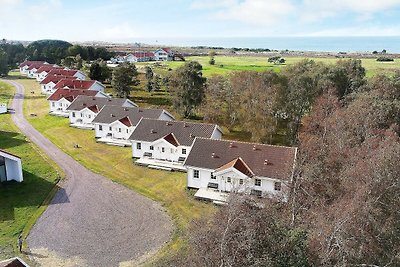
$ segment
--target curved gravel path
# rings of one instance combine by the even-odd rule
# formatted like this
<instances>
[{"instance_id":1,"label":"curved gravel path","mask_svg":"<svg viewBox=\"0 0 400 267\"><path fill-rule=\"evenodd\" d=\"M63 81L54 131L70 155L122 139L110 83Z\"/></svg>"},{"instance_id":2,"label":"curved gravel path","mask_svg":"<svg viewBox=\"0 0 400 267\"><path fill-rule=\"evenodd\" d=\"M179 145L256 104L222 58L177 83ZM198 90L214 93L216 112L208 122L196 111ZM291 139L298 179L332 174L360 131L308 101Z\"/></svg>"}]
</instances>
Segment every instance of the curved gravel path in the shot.
<instances>
[{"instance_id":1,"label":"curved gravel path","mask_svg":"<svg viewBox=\"0 0 400 267\"><path fill-rule=\"evenodd\" d=\"M14 81L4 80L16 87L17 91L11 107L15 109L12 119L25 135L40 147L53 160L63 169L66 175L66 180L46 210L33 227L27 239L30 250L30 256L42 266L116 266L120 264L124 266L132 266L156 252L170 239L173 225L170 219L159 204L145 197L90 171L59 149L30 125L24 117L22 112L24 93L24 89L22 85Z\"/></svg>"}]
</instances>

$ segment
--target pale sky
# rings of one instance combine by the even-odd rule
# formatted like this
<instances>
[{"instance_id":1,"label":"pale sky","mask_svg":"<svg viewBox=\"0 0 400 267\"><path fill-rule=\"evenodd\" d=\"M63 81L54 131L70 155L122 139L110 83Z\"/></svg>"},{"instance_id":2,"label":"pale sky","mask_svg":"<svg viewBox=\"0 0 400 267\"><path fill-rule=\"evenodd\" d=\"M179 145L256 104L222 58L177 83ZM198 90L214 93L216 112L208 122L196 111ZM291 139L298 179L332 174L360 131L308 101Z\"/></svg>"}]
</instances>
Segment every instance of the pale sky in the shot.
<instances>
[{"instance_id":1,"label":"pale sky","mask_svg":"<svg viewBox=\"0 0 400 267\"><path fill-rule=\"evenodd\" d=\"M61 39L68 41L93 41L135 42L141 39L210 37L267 37L290 36L400 36L400 0L164 0L142 0L138 1L116 0L64 0L0 0L0 38L16 40Z\"/></svg>"}]
</instances>

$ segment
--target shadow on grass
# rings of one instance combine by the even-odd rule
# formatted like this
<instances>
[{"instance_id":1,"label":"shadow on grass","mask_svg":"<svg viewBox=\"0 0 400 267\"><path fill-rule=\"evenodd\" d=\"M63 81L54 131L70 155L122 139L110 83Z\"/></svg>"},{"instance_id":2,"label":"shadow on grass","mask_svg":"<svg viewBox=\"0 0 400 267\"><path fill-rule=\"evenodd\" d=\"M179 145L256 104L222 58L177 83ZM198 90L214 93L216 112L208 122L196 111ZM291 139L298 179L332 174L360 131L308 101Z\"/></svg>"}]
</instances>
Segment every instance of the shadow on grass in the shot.
<instances>
[{"instance_id":1,"label":"shadow on grass","mask_svg":"<svg viewBox=\"0 0 400 267\"><path fill-rule=\"evenodd\" d=\"M24 144L28 142L24 139L20 137L22 136L15 132L11 132L5 131L0 130L0 149L3 149L15 147Z\"/></svg>"},{"instance_id":2,"label":"shadow on grass","mask_svg":"<svg viewBox=\"0 0 400 267\"><path fill-rule=\"evenodd\" d=\"M42 255L40 254L27 251L23 251L22 253L28 256L34 257L37 258L48 258L48 256Z\"/></svg>"},{"instance_id":3,"label":"shadow on grass","mask_svg":"<svg viewBox=\"0 0 400 267\"><path fill-rule=\"evenodd\" d=\"M2 203L2 207L0 210L0 221L15 220L16 209L22 209L28 207L39 207L43 202L49 193L54 188L54 183L47 180L32 173L24 171L24 181L20 183L13 181L0 183L0 203ZM64 188L62 188L56 185L57 192L50 205L69 203L69 199Z\"/></svg>"}]
</instances>

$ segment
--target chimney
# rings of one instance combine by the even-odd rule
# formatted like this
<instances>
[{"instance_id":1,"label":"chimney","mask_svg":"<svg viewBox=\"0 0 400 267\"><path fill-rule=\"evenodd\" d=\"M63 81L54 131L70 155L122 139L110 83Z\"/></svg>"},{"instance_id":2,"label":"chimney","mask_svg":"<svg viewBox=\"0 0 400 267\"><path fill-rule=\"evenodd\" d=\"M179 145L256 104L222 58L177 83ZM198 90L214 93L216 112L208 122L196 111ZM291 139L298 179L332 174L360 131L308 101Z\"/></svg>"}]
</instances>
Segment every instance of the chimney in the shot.
<instances>
[{"instance_id":1,"label":"chimney","mask_svg":"<svg viewBox=\"0 0 400 267\"><path fill-rule=\"evenodd\" d=\"M256 151L257 149L256 145L253 145L253 151Z\"/></svg>"},{"instance_id":2,"label":"chimney","mask_svg":"<svg viewBox=\"0 0 400 267\"><path fill-rule=\"evenodd\" d=\"M190 133L190 138L194 138L195 137L193 133Z\"/></svg>"},{"instance_id":3,"label":"chimney","mask_svg":"<svg viewBox=\"0 0 400 267\"><path fill-rule=\"evenodd\" d=\"M96 100L95 96L94 98L93 96L92 100Z\"/></svg>"},{"instance_id":4,"label":"chimney","mask_svg":"<svg viewBox=\"0 0 400 267\"><path fill-rule=\"evenodd\" d=\"M264 161L264 165L268 165L269 161L268 163L268 159L265 159Z\"/></svg>"},{"instance_id":5,"label":"chimney","mask_svg":"<svg viewBox=\"0 0 400 267\"><path fill-rule=\"evenodd\" d=\"M229 147L232 148L233 148L233 142L230 142Z\"/></svg>"},{"instance_id":6,"label":"chimney","mask_svg":"<svg viewBox=\"0 0 400 267\"><path fill-rule=\"evenodd\" d=\"M172 124L168 121L166 121L166 125L169 126Z\"/></svg>"},{"instance_id":7,"label":"chimney","mask_svg":"<svg viewBox=\"0 0 400 267\"><path fill-rule=\"evenodd\" d=\"M141 109L139 109L138 112L143 112L143 110Z\"/></svg>"},{"instance_id":8,"label":"chimney","mask_svg":"<svg viewBox=\"0 0 400 267\"><path fill-rule=\"evenodd\" d=\"M151 134L155 133L155 131L156 130L152 129L150 131Z\"/></svg>"},{"instance_id":9,"label":"chimney","mask_svg":"<svg viewBox=\"0 0 400 267\"><path fill-rule=\"evenodd\" d=\"M129 109L125 107L124 110L124 111L128 111Z\"/></svg>"},{"instance_id":10,"label":"chimney","mask_svg":"<svg viewBox=\"0 0 400 267\"><path fill-rule=\"evenodd\" d=\"M212 156L212 158L216 158L216 155L213 151Z\"/></svg>"},{"instance_id":11,"label":"chimney","mask_svg":"<svg viewBox=\"0 0 400 267\"><path fill-rule=\"evenodd\" d=\"M188 127L187 123L185 121L183 127Z\"/></svg>"},{"instance_id":12,"label":"chimney","mask_svg":"<svg viewBox=\"0 0 400 267\"><path fill-rule=\"evenodd\" d=\"M111 117L115 117L115 115L111 113L110 116Z\"/></svg>"},{"instance_id":13,"label":"chimney","mask_svg":"<svg viewBox=\"0 0 400 267\"><path fill-rule=\"evenodd\" d=\"M108 98L107 101L111 102L113 100L110 98Z\"/></svg>"}]
</instances>

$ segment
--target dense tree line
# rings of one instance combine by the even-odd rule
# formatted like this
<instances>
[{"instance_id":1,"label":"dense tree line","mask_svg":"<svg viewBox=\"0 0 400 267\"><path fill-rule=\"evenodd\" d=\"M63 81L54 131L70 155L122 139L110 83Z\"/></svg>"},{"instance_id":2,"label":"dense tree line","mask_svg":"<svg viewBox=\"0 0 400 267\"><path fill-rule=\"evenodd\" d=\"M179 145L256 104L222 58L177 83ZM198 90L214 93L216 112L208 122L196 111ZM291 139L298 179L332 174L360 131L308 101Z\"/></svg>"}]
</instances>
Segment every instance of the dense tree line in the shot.
<instances>
[{"instance_id":1,"label":"dense tree line","mask_svg":"<svg viewBox=\"0 0 400 267\"><path fill-rule=\"evenodd\" d=\"M91 61L99 59L107 60L115 54L102 47L98 47L74 45L68 42L59 40L39 40L31 43L25 47L21 44L8 43L4 41L0 43L0 50L4 51L7 55L7 64L9 69L16 68L18 64L25 60L46 61L53 64L62 64L68 67L72 67L80 69L82 67L83 61Z\"/></svg>"},{"instance_id":2,"label":"dense tree line","mask_svg":"<svg viewBox=\"0 0 400 267\"><path fill-rule=\"evenodd\" d=\"M269 199L255 199L245 196L232 195L229 205L220 208L214 216L194 221L188 233L188 246L177 256L162 262L162 266L400 266L400 74L390 77L380 76L367 80L363 68L358 60L340 61L333 67L307 60L287 68L281 74L271 73L242 72L225 77L215 77L209 80L206 95L208 118L231 125L238 123L250 123L252 131L259 131L263 137L266 133L263 125L273 124L274 120L285 119L290 130L298 133L290 135L300 148L289 200L285 203ZM264 114L257 117L257 112Z\"/></svg>"}]
</instances>

